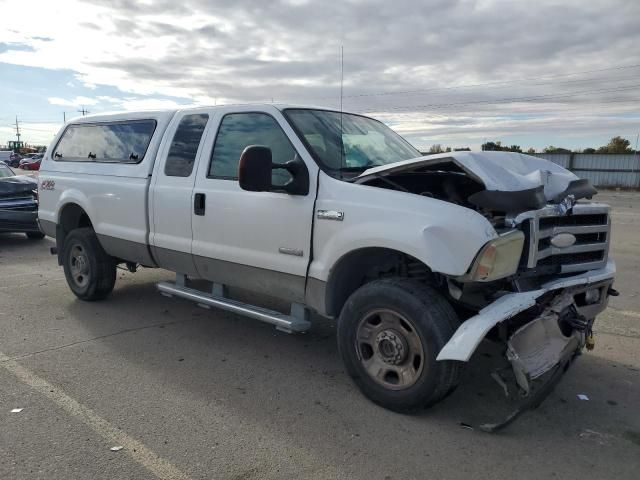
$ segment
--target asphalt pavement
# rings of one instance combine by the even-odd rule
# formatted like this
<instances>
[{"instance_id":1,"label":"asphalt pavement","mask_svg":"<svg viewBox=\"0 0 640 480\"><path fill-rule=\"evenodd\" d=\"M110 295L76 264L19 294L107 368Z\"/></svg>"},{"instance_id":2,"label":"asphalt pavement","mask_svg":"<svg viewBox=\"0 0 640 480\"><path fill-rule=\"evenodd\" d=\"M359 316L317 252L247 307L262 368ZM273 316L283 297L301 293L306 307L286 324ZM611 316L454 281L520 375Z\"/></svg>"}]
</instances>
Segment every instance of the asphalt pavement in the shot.
<instances>
[{"instance_id":1,"label":"asphalt pavement","mask_svg":"<svg viewBox=\"0 0 640 480\"><path fill-rule=\"evenodd\" d=\"M204 310L184 300L163 298L155 289L155 282L173 279L170 272L145 268L134 274L120 270L115 291L106 301L91 303L79 302L67 288L63 272L49 252L53 240L32 241L19 234L0 235L0 479L334 479L495 479L499 478L636 479L640 464L640 194L633 192L604 192L597 199L614 205L612 254L618 265L617 296L596 323L596 349L581 356L544 403L498 434L485 434L472 426L504 417L513 407L487 373L498 358L488 346L475 353L456 392L439 405L416 416L399 415L373 405L358 392L345 373L336 349L335 324L317 318L311 331L303 335L286 335L263 323L215 310ZM236 290L235 296L253 301L252 295Z\"/></svg>"}]
</instances>

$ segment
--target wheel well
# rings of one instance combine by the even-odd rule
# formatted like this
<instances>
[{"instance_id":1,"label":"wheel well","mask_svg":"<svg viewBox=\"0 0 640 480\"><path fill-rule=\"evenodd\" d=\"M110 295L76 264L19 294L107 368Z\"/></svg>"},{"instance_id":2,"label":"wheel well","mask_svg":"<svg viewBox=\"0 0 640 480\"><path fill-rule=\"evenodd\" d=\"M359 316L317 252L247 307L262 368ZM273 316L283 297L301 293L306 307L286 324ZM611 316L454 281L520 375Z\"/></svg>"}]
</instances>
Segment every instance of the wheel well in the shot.
<instances>
[{"instance_id":1,"label":"wheel well","mask_svg":"<svg viewBox=\"0 0 640 480\"><path fill-rule=\"evenodd\" d=\"M338 316L345 302L352 293L364 284L379 278L390 277L402 277L413 278L432 283L440 283L441 279L439 275L433 273L429 267L416 258L396 250L384 248L363 248L344 255L333 268L328 279L325 299L326 303L326 314L333 316Z\"/></svg>"},{"instance_id":2,"label":"wheel well","mask_svg":"<svg viewBox=\"0 0 640 480\"><path fill-rule=\"evenodd\" d=\"M89 227L93 227L90 219L86 212L79 205L71 203L64 206L61 212L58 224L59 224L65 234L65 235L76 228Z\"/></svg>"},{"instance_id":3,"label":"wheel well","mask_svg":"<svg viewBox=\"0 0 640 480\"><path fill-rule=\"evenodd\" d=\"M73 230L77 228L88 227L93 228L92 223L88 215L83 208L78 205L73 203L69 203L62 208L58 222L56 226L56 242L58 254L58 262L61 266L61 259L65 237Z\"/></svg>"}]
</instances>

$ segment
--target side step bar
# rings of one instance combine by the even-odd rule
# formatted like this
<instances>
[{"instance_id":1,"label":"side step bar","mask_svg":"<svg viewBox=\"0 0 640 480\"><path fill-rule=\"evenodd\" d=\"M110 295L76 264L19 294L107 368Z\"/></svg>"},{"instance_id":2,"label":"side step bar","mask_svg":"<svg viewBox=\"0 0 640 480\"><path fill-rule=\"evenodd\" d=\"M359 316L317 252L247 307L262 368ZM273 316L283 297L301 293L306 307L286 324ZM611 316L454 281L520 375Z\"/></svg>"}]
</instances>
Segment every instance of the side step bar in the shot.
<instances>
[{"instance_id":1,"label":"side step bar","mask_svg":"<svg viewBox=\"0 0 640 480\"><path fill-rule=\"evenodd\" d=\"M308 310L299 304L292 304L290 315L247 304L218 295L207 293L181 285L178 279L176 284L167 282L158 283L157 287L162 295L170 297L175 296L196 302L200 306L207 308L214 307L234 313L242 315L274 325L277 329L288 333L303 332L309 329L311 325L308 319ZM214 284L213 290L217 293L223 291L218 284Z\"/></svg>"}]
</instances>

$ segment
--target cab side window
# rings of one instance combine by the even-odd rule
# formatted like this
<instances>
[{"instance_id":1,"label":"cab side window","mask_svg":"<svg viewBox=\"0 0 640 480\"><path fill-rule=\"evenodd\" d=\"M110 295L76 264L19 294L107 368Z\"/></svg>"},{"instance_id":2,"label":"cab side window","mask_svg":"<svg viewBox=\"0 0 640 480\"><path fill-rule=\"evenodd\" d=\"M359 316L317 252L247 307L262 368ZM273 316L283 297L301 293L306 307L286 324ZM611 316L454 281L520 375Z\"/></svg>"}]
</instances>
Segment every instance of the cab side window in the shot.
<instances>
[{"instance_id":1,"label":"cab side window","mask_svg":"<svg viewBox=\"0 0 640 480\"><path fill-rule=\"evenodd\" d=\"M267 114L261 113L236 113L225 115L220 125L212 154L212 158L208 174L209 178L237 179L239 158L242 152L248 145L261 145L269 147L272 152L272 159L274 163L284 163L294 158L296 153L288 138L274 118ZM273 170L273 185L283 185L291 178L288 172L282 169Z\"/></svg>"},{"instance_id":2,"label":"cab side window","mask_svg":"<svg viewBox=\"0 0 640 480\"><path fill-rule=\"evenodd\" d=\"M164 173L168 176L187 177L191 175L199 145L206 125L209 118L207 114L194 114L184 116L181 120L171 144L165 166Z\"/></svg>"}]
</instances>

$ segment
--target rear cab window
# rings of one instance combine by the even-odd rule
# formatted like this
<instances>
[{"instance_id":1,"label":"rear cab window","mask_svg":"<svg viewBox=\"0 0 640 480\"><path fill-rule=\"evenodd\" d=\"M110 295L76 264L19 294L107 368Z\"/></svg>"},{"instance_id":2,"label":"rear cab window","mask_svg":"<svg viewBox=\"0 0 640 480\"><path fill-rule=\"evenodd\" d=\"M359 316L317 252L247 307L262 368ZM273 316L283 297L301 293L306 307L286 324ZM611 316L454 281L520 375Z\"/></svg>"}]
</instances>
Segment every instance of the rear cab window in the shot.
<instances>
[{"instance_id":1,"label":"rear cab window","mask_svg":"<svg viewBox=\"0 0 640 480\"><path fill-rule=\"evenodd\" d=\"M165 165L164 172L166 176L189 177L192 173L195 160L198 150L209 116L206 114L191 114L183 117L179 124L171 144Z\"/></svg>"},{"instance_id":2,"label":"rear cab window","mask_svg":"<svg viewBox=\"0 0 640 480\"><path fill-rule=\"evenodd\" d=\"M137 164L143 160L156 127L156 120L135 120L68 125L52 155L52 159L56 161L130 163Z\"/></svg>"}]
</instances>

